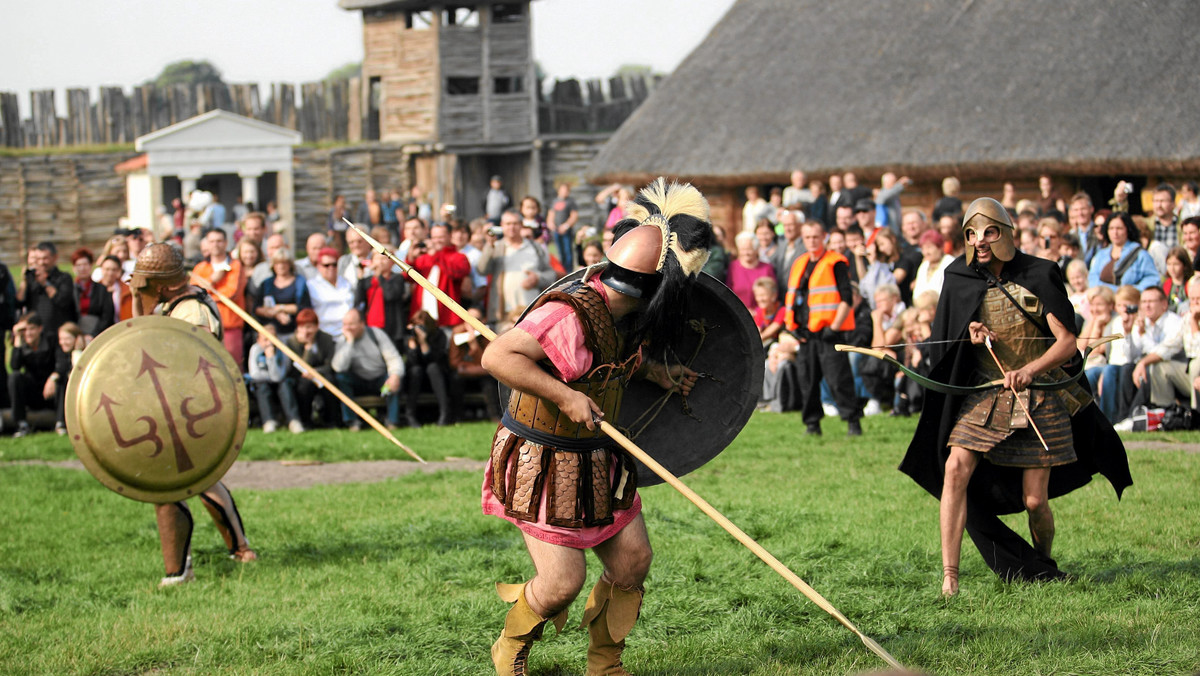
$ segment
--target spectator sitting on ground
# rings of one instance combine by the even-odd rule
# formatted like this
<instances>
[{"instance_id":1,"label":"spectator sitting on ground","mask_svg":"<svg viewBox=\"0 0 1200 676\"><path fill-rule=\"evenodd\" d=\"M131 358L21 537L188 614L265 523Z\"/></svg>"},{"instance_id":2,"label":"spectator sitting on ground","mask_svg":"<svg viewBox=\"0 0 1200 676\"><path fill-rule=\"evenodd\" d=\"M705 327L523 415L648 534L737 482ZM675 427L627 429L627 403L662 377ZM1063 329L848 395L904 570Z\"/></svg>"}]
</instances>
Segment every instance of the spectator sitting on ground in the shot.
<instances>
[{"instance_id":1,"label":"spectator sitting on ground","mask_svg":"<svg viewBox=\"0 0 1200 676\"><path fill-rule=\"evenodd\" d=\"M26 418L26 411L31 410L50 409L54 403L46 399L44 392L55 372L55 348L45 334L41 318L35 312L28 312L21 316L13 327L13 344L7 383L12 410L12 420L16 427L14 438L20 438L32 433Z\"/></svg>"},{"instance_id":2,"label":"spectator sitting on ground","mask_svg":"<svg viewBox=\"0 0 1200 676\"><path fill-rule=\"evenodd\" d=\"M1141 292L1139 316L1129 337L1132 356L1137 360L1131 375L1133 385L1139 389L1138 399L1149 405L1168 405L1174 402L1173 380L1184 383L1185 393L1189 381L1186 377L1187 357L1183 350L1184 320L1176 314L1167 310L1166 296L1159 286L1150 286ZM1175 360L1184 362L1181 368L1171 368L1166 363Z\"/></svg>"},{"instance_id":3,"label":"spectator sitting on ground","mask_svg":"<svg viewBox=\"0 0 1200 676\"><path fill-rule=\"evenodd\" d=\"M451 390L455 393L454 400L461 401L464 381L477 381L484 397L486 415L490 420L499 421L501 416L496 380L481 366L482 355L489 341L469 324L465 322L453 328L448 349L448 360L451 376ZM481 321L485 318L479 308L472 307L467 310L470 315Z\"/></svg>"},{"instance_id":4,"label":"spectator sitting on ground","mask_svg":"<svg viewBox=\"0 0 1200 676\"><path fill-rule=\"evenodd\" d=\"M73 253L71 258L75 275L75 291L80 317L79 326L85 337L85 341L89 342L116 321L116 312L112 295L104 285L94 281L92 276L94 259L91 251L85 248L79 248Z\"/></svg>"},{"instance_id":5,"label":"spectator sitting on ground","mask_svg":"<svg viewBox=\"0 0 1200 676\"><path fill-rule=\"evenodd\" d=\"M447 380L448 370L448 342L446 334L438 327L437 321L426 310L420 310L412 317L405 355L405 368L407 384L406 421L411 428L421 427L417 415L417 404L423 381L427 381L437 400L439 412L437 424L441 426L449 425L453 420Z\"/></svg>"},{"instance_id":6,"label":"spectator sitting on ground","mask_svg":"<svg viewBox=\"0 0 1200 676\"><path fill-rule=\"evenodd\" d=\"M1108 334L1115 315L1115 296L1113 291L1107 287L1102 286L1086 289L1086 303L1089 310L1089 317L1078 334L1077 347L1082 351ZM1096 392L1099 379L1107 363L1108 351L1112 343L1106 343L1096 347L1090 352L1084 365L1085 373L1093 393Z\"/></svg>"},{"instance_id":7,"label":"spectator sitting on ground","mask_svg":"<svg viewBox=\"0 0 1200 676\"><path fill-rule=\"evenodd\" d=\"M332 368L332 361L336 348L335 340L318 328L318 317L312 309L303 309L297 314L295 333L284 342L293 352L300 356L308 366L294 361L287 375L292 380L297 402L299 418L305 426L312 424L314 404L319 396L322 407L322 422L327 426L335 425L340 416L335 396L313 377L315 372L332 382L335 377Z\"/></svg>"},{"instance_id":8,"label":"spectator sitting on ground","mask_svg":"<svg viewBox=\"0 0 1200 676\"><path fill-rule=\"evenodd\" d=\"M264 280L254 301L255 313L267 324L275 327L277 335L285 338L295 331L295 318L300 311L312 305L308 290L308 282L301 276L297 275L290 251L285 247L275 251L271 257L270 263L273 274Z\"/></svg>"},{"instance_id":9,"label":"spectator sitting on ground","mask_svg":"<svg viewBox=\"0 0 1200 676\"><path fill-rule=\"evenodd\" d=\"M1122 338L1109 343L1103 348L1107 353L1107 363L1096 378L1094 391L1101 410L1112 423L1122 420L1128 416L1135 392L1132 383L1132 373L1135 365L1132 353L1132 342L1130 338L1139 313L1140 293L1136 287L1125 285L1115 292L1116 314L1104 331L1104 335L1118 335Z\"/></svg>"},{"instance_id":10,"label":"spectator sitting on ground","mask_svg":"<svg viewBox=\"0 0 1200 676\"><path fill-rule=\"evenodd\" d=\"M309 281L307 286L313 309L316 313L320 323L320 329L339 343L343 338L342 319L348 310L353 307L354 295L354 288L346 278L337 274L338 258L337 251L327 246L318 253L318 276Z\"/></svg>"},{"instance_id":11,"label":"spectator sitting on ground","mask_svg":"<svg viewBox=\"0 0 1200 676\"><path fill-rule=\"evenodd\" d=\"M726 278L726 284L747 307L753 309L755 305L753 286L754 282L762 277L768 277L775 278L775 272L769 263L762 261L759 256L757 245L757 239L753 232L742 231L735 238L737 249L737 258L730 263Z\"/></svg>"},{"instance_id":12,"label":"spectator sitting on ground","mask_svg":"<svg viewBox=\"0 0 1200 676\"><path fill-rule=\"evenodd\" d=\"M1102 237L1111 244L1098 251L1092 259L1089 271L1088 285L1093 287L1103 284L1114 290L1125 284L1134 286L1141 290L1157 285L1160 277L1152 258L1139 244L1140 232L1128 213L1117 212L1112 214L1103 226Z\"/></svg>"},{"instance_id":13,"label":"spectator sitting on ground","mask_svg":"<svg viewBox=\"0 0 1200 676\"><path fill-rule=\"evenodd\" d=\"M277 350L265 333L259 335L249 354L249 368L248 375L254 390L262 423L262 431L268 434L273 433L278 427L274 401L278 401L288 422L288 428L294 435L304 431L296 399L293 382L287 379L290 360L282 351ZM264 330L274 336L276 328L272 325L265 325Z\"/></svg>"},{"instance_id":14,"label":"spectator sitting on ground","mask_svg":"<svg viewBox=\"0 0 1200 676\"><path fill-rule=\"evenodd\" d=\"M399 390L404 371L403 359L389 337L380 329L366 326L358 309L350 308L344 315L342 322L343 341L337 346L332 362L339 389L349 396L382 395L387 403L387 423L394 428L399 425ZM361 424L349 407L342 404L342 421L353 431L361 430Z\"/></svg>"},{"instance_id":15,"label":"spectator sitting on ground","mask_svg":"<svg viewBox=\"0 0 1200 676\"><path fill-rule=\"evenodd\" d=\"M68 322L59 327L57 338L58 342L55 354L55 370L46 381L42 393L46 402L55 401L56 418L55 431L60 437L67 433L65 421L65 395L70 375L83 350L83 335L79 327L73 322Z\"/></svg>"},{"instance_id":16,"label":"spectator sitting on ground","mask_svg":"<svg viewBox=\"0 0 1200 676\"><path fill-rule=\"evenodd\" d=\"M771 344L778 338L784 324L785 310L779 300L778 289L774 277L761 277L753 282L753 292L755 304L753 311L754 320L760 334L760 338L764 346Z\"/></svg>"}]
</instances>

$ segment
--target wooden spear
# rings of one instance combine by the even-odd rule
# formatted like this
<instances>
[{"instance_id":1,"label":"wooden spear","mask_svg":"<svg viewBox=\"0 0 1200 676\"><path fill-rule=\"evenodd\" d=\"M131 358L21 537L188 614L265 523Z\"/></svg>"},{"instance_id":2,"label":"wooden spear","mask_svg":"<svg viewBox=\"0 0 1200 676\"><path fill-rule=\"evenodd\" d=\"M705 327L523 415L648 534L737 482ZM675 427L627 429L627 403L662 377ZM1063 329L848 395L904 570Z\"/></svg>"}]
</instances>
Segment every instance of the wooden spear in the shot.
<instances>
[{"instance_id":1,"label":"wooden spear","mask_svg":"<svg viewBox=\"0 0 1200 676\"><path fill-rule=\"evenodd\" d=\"M265 329L263 325L228 297L213 287L209 280L194 274L191 280L237 314L261 335L265 335L274 345L295 362L302 365L313 377L346 405L369 425L386 438L421 463L426 462L413 450L401 442L383 425L331 382L305 361L275 335Z\"/></svg>"},{"instance_id":2,"label":"wooden spear","mask_svg":"<svg viewBox=\"0 0 1200 676\"><path fill-rule=\"evenodd\" d=\"M702 498L607 421L597 420L602 431L628 452L679 492L773 569L813 602L861 639L864 645L896 670L905 668L876 641L863 633L829 602L758 543ZM496 334L418 272L361 229L348 220L342 219L369 243L375 251L390 258L415 281L489 340L495 340Z\"/></svg>"}]
</instances>

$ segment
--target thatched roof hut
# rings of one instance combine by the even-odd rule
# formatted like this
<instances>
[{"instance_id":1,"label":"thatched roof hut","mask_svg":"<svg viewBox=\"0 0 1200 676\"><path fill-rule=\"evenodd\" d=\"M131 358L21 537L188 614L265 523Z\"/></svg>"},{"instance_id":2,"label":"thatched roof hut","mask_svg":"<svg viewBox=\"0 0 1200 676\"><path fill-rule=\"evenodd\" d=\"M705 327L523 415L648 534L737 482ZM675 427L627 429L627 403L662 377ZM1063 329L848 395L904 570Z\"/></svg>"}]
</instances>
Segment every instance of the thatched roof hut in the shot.
<instances>
[{"instance_id":1,"label":"thatched roof hut","mask_svg":"<svg viewBox=\"0 0 1200 676\"><path fill-rule=\"evenodd\" d=\"M639 183L661 174L681 176L710 187L786 182L787 171L798 166L811 174L851 169L870 176L890 169L924 182L955 174L960 177L1034 176L1043 171L1060 177L1123 174L1158 176L1200 173L1200 74L1200 9L1193 0L904 0L862 0L851 3L822 0L738 0L702 43L616 133L589 168L594 180Z\"/></svg>"}]
</instances>

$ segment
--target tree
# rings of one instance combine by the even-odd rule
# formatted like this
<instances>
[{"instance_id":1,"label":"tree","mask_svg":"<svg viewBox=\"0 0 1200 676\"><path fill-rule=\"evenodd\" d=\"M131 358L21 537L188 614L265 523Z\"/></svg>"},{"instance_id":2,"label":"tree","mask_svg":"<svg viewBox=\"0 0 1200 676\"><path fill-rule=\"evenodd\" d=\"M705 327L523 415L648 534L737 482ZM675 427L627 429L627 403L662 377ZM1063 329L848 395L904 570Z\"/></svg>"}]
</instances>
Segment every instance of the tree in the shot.
<instances>
[{"instance_id":1,"label":"tree","mask_svg":"<svg viewBox=\"0 0 1200 676\"><path fill-rule=\"evenodd\" d=\"M198 84L223 84L221 73L216 67L206 60L195 61L187 60L183 60L167 64L153 82L158 87L166 87L177 84L193 85Z\"/></svg>"},{"instance_id":2,"label":"tree","mask_svg":"<svg viewBox=\"0 0 1200 676\"><path fill-rule=\"evenodd\" d=\"M343 80L361 76L362 66L362 62L350 62L334 69L327 74L324 79L326 81Z\"/></svg>"}]
</instances>

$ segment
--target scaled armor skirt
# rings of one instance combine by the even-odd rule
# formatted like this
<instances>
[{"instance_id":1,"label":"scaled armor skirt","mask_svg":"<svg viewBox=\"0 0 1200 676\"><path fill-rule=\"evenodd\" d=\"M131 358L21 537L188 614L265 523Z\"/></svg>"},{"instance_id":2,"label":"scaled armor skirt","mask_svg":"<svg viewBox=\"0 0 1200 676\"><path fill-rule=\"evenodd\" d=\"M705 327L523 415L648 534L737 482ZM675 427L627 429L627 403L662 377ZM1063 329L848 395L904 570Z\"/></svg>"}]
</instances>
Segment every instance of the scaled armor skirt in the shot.
<instances>
[{"instance_id":1,"label":"scaled armor skirt","mask_svg":"<svg viewBox=\"0 0 1200 676\"><path fill-rule=\"evenodd\" d=\"M593 548L618 533L640 513L641 503L635 487L636 480L625 455L607 448L582 452L565 451L527 440L501 425L495 435L482 486L482 512L510 521L528 535L551 544L579 549Z\"/></svg>"},{"instance_id":2,"label":"scaled armor skirt","mask_svg":"<svg viewBox=\"0 0 1200 676\"><path fill-rule=\"evenodd\" d=\"M1027 390L1018 395L1027 405L1050 450L1045 450L1011 390L994 389L968 395L962 405L958 420L950 434L948 444L983 453L985 458L994 465L1028 468L1051 467L1072 463L1076 460L1070 416L1067 409L1058 397L1044 391Z\"/></svg>"}]
</instances>

